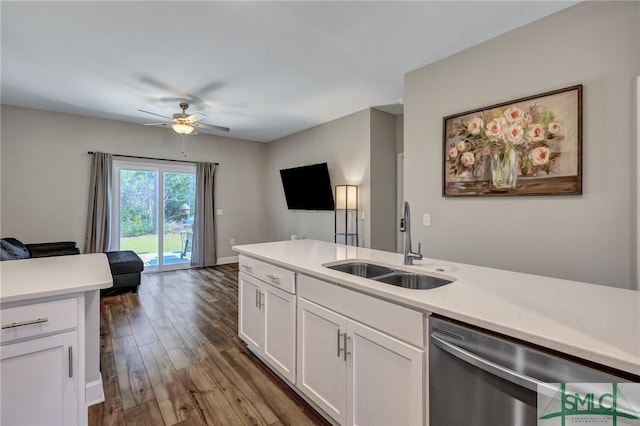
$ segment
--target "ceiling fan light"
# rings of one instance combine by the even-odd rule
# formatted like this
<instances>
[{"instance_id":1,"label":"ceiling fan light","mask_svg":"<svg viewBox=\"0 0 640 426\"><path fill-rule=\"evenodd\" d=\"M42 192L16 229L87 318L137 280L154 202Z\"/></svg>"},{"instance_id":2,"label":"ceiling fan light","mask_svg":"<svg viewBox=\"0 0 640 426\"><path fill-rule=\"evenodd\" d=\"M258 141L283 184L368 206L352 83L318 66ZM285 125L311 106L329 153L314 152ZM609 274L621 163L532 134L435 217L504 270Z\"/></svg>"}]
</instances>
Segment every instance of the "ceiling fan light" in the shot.
<instances>
[{"instance_id":1,"label":"ceiling fan light","mask_svg":"<svg viewBox=\"0 0 640 426\"><path fill-rule=\"evenodd\" d=\"M192 133L195 129L194 127L188 124L182 123L175 123L173 124L172 125L172 129L177 133L183 135L188 135Z\"/></svg>"}]
</instances>

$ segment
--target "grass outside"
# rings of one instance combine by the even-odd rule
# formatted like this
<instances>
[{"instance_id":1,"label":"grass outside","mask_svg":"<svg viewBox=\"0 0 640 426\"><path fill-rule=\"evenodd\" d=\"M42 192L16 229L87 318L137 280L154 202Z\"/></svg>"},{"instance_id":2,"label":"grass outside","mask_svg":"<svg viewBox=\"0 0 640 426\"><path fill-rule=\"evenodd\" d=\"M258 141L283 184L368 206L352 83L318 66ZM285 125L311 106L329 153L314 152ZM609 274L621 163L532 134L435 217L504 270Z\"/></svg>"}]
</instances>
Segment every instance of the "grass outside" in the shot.
<instances>
[{"instance_id":1,"label":"grass outside","mask_svg":"<svg viewBox=\"0 0 640 426\"><path fill-rule=\"evenodd\" d=\"M151 253L157 253L158 249L158 240L157 242L158 235L154 234L141 235L143 236L120 238L120 250L132 250L138 254ZM164 252L181 252L183 248L183 242L181 241L180 234L172 233L164 234Z\"/></svg>"}]
</instances>

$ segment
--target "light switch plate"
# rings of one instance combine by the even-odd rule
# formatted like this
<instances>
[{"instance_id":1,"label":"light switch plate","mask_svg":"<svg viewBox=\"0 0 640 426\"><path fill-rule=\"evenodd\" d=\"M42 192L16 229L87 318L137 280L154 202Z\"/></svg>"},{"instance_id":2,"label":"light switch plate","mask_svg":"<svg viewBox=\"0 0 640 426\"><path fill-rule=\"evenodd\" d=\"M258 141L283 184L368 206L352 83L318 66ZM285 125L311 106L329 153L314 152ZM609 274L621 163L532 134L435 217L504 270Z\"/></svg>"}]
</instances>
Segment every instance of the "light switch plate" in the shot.
<instances>
[{"instance_id":1,"label":"light switch plate","mask_svg":"<svg viewBox=\"0 0 640 426\"><path fill-rule=\"evenodd\" d=\"M222 216L223 214L223 209L217 209L216 211L216 215L218 216Z\"/></svg>"},{"instance_id":2,"label":"light switch plate","mask_svg":"<svg viewBox=\"0 0 640 426\"><path fill-rule=\"evenodd\" d=\"M428 213L424 213L423 216L423 226L431 226L431 214Z\"/></svg>"}]
</instances>

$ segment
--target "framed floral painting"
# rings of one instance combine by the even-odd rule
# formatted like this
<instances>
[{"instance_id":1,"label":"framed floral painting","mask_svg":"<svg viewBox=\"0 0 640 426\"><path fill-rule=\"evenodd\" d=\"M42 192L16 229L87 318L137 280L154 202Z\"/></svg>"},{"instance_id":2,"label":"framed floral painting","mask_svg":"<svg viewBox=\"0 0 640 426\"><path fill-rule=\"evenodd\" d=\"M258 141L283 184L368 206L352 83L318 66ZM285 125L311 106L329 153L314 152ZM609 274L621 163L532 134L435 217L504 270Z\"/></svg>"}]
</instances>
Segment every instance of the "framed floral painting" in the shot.
<instances>
[{"instance_id":1,"label":"framed floral painting","mask_svg":"<svg viewBox=\"0 0 640 426\"><path fill-rule=\"evenodd\" d=\"M445 117L443 121L443 196L494 196L517 195L573 195L582 193L582 85L578 85Z\"/></svg>"}]
</instances>

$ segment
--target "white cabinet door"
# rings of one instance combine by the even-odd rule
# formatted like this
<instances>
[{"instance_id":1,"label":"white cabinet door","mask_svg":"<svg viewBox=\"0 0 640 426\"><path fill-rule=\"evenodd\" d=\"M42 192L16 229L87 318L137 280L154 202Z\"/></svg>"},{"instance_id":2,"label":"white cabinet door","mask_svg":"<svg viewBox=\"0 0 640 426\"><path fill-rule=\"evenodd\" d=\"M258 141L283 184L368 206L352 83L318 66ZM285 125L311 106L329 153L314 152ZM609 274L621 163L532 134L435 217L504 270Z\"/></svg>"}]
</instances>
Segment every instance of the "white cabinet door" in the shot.
<instances>
[{"instance_id":1,"label":"white cabinet door","mask_svg":"<svg viewBox=\"0 0 640 426\"><path fill-rule=\"evenodd\" d=\"M265 283L262 287L262 309L264 313L264 338L263 353L266 360L274 368L293 383L295 382L295 328L296 300L295 296Z\"/></svg>"},{"instance_id":2,"label":"white cabinet door","mask_svg":"<svg viewBox=\"0 0 640 426\"><path fill-rule=\"evenodd\" d=\"M243 273L239 273L239 303L238 307L239 325L239 337L254 349L254 350L261 351L264 343L264 312L261 308L261 282Z\"/></svg>"},{"instance_id":3,"label":"white cabinet door","mask_svg":"<svg viewBox=\"0 0 640 426\"><path fill-rule=\"evenodd\" d=\"M301 298L298 301L298 354L297 365L298 369L297 386L302 392L342 426L346 423L346 385L347 374L344 350L346 327L346 318L334 312Z\"/></svg>"},{"instance_id":4,"label":"white cabinet door","mask_svg":"<svg viewBox=\"0 0 640 426\"><path fill-rule=\"evenodd\" d=\"M347 331L349 339L347 407L348 407L347 424L367 426L380 425L423 425L424 388L423 379L424 352L387 335L355 322L348 320Z\"/></svg>"},{"instance_id":5,"label":"white cabinet door","mask_svg":"<svg viewBox=\"0 0 640 426\"><path fill-rule=\"evenodd\" d=\"M0 350L0 389L2 396L0 423L4 425L48 425L76 425L80 423L78 416L79 412L78 353L78 335L75 331L47 337L39 338L3 346Z\"/></svg>"},{"instance_id":6,"label":"white cabinet door","mask_svg":"<svg viewBox=\"0 0 640 426\"><path fill-rule=\"evenodd\" d=\"M288 293L244 273L239 273L239 336L244 341L272 367L293 383L295 382L295 328L296 300L295 295Z\"/></svg>"}]
</instances>

